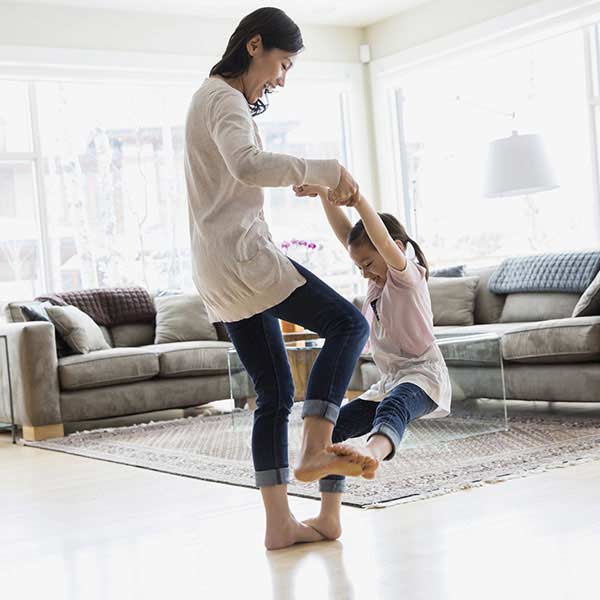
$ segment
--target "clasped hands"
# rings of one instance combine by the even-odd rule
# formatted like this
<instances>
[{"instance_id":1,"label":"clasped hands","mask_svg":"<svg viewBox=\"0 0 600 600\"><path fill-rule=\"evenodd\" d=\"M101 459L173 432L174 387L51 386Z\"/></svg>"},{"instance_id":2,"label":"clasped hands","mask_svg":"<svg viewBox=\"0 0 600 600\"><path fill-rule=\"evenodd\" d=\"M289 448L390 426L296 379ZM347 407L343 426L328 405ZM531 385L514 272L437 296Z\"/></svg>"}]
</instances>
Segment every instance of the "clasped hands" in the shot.
<instances>
[{"instance_id":1,"label":"clasped hands","mask_svg":"<svg viewBox=\"0 0 600 600\"><path fill-rule=\"evenodd\" d=\"M338 206L347 206L352 207L357 205L360 200L359 186L350 173L342 166L340 180L337 187L333 189L322 186L310 184L306 184L292 187L297 197L303 197L307 196L314 197L319 196L324 199L326 199L332 204Z\"/></svg>"}]
</instances>

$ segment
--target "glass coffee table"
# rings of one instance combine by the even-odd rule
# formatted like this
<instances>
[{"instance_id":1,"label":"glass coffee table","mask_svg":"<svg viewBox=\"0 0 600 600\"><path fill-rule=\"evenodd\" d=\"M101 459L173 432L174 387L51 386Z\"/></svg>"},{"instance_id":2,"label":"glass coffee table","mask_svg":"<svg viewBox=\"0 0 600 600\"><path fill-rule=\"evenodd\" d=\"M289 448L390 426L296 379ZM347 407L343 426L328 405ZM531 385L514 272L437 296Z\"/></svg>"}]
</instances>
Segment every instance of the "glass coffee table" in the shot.
<instances>
[{"instance_id":1,"label":"glass coffee table","mask_svg":"<svg viewBox=\"0 0 600 600\"><path fill-rule=\"evenodd\" d=\"M316 334L311 332L298 333L284 334L284 339L295 388L295 401L304 400L310 371L325 341ZM243 366L236 351L233 347L228 350L228 364L230 391L230 398L234 403L234 408L253 407L255 398L253 383Z\"/></svg>"},{"instance_id":2,"label":"glass coffee table","mask_svg":"<svg viewBox=\"0 0 600 600\"><path fill-rule=\"evenodd\" d=\"M489 333L462 335L441 335L435 338L448 367L453 388L453 415L441 420L433 419L443 424L445 433L442 437L448 440L504 430L508 430L508 416L504 367L501 349L501 334ZM311 331L298 334L285 334L284 338L295 386L295 402L304 400L310 371L324 341ZM235 413L244 408L254 409L256 397L252 381L244 368L234 347L228 350L230 397L233 402L232 422L235 422ZM481 420L471 411L468 420L460 413L461 400L492 399L481 413ZM349 400L360 395L363 390L349 390L347 396Z\"/></svg>"},{"instance_id":3,"label":"glass coffee table","mask_svg":"<svg viewBox=\"0 0 600 600\"><path fill-rule=\"evenodd\" d=\"M461 402L471 400L486 400L486 406L481 408L481 416L485 417L491 431L505 430L509 428L504 363L501 345L502 335L496 332L460 335L452 334L440 334L435 337L448 368L452 385L453 407L456 407L456 412L460 412Z\"/></svg>"}]
</instances>

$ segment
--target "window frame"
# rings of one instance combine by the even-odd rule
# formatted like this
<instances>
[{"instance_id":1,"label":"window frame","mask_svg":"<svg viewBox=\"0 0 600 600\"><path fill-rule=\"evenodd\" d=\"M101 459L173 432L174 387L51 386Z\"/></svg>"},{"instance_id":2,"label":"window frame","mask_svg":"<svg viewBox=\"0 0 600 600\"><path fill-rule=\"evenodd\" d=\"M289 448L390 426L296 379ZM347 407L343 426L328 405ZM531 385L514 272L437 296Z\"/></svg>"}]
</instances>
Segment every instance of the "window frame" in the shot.
<instances>
[{"instance_id":1,"label":"window frame","mask_svg":"<svg viewBox=\"0 0 600 600\"><path fill-rule=\"evenodd\" d=\"M32 152L0 153L0 162L19 160L28 162L33 165L36 207L40 236L41 282L45 290L54 290L57 283L51 257L47 215L48 206L45 192L39 118L35 84L40 81L110 84L129 82L156 85L200 85L212 65L218 61L219 57L153 54L111 51L0 46L0 80L19 81L27 84L32 142ZM369 126L366 97L367 83L363 66L359 63L298 62L295 67L294 78L299 80L335 82L341 89L342 118L343 134L345 159L353 168L353 173L361 183L361 189L370 196L374 196L375 182L371 152L372 133Z\"/></svg>"}]
</instances>

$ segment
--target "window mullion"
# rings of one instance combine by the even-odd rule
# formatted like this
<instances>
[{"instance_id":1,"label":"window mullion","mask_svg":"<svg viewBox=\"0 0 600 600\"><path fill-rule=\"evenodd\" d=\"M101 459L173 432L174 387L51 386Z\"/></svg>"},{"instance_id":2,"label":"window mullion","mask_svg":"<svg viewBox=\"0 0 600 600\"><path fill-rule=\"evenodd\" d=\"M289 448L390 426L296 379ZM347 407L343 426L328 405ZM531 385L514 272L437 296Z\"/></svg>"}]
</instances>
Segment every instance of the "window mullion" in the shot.
<instances>
[{"instance_id":1,"label":"window mullion","mask_svg":"<svg viewBox=\"0 0 600 600\"><path fill-rule=\"evenodd\" d=\"M41 148L39 121L39 117L35 85L32 81L28 86L31 125L33 149L33 156L36 184L36 191L38 215L41 241L41 249L42 269L44 289L48 291L54 290L54 279L51 264L48 223L45 187L43 175L43 158Z\"/></svg>"},{"instance_id":2,"label":"window mullion","mask_svg":"<svg viewBox=\"0 0 600 600\"><path fill-rule=\"evenodd\" d=\"M589 118L591 164L592 168L593 188L595 203L596 231L600 234L600 151L598 145L598 111L600 107L600 99L597 94L600 84L600 78L599 31L598 24L583 29L587 96L589 100L588 104Z\"/></svg>"}]
</instances>

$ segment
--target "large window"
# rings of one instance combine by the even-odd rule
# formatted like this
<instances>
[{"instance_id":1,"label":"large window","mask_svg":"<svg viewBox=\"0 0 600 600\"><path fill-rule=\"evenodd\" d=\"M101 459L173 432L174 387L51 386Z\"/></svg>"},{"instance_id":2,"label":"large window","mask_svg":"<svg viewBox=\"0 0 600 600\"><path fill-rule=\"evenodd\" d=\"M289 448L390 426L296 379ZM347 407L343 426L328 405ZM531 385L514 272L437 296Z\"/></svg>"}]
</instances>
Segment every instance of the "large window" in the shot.
<instances>
[{"instance_id":1,"label":"large window","mask_svg":"<svg viewBox=\"0 0 600 600\"><path fill-rule=\"evenodd\" d=\"M57 83L37 83L36 92L39 114L41 147L44 159L44 180L49 257L51 262L54 288L65 289L140 284L150 289L187 287L191 281L186 199L183 176L183 123L193 88L185 86L157 86L141 85Z\"/></svg>"},{"instance_id":2,"label":"large window","mask_svg":"<svg viewBox=\"0 0 600 600\"><path fill-rule=\"evenodd\" d=\"M168 288L193 288L183 164L184 123L188 105L197 84L150 84L130 82L27 81L0 81L0 266L0 298L31 297L46 291L141 284L153 291ZM347 86L304 79L272 97L270 109L258 120L266 150L289 153L303 157L336 158L348 164ZM343 293L353 294L358 289L351 263L328 227L318 199L297 199L290 188L266 190L265 213L276 242L292 257L307 265Z\"/></svg>"},{"instance_id":3,"label":"large window","mask_svg":"<svg viewBox=\"0 0 600 600\"><path fill-rule=\"evenodd\" d=\"M586 84L586 53L583 31L575 31L480 61L466 61L456 66L441 65L416 71L403 77L395 90L399 150L397 167L402 173L405 212L404 216L433 264L493 262L510 255L562 251L598 247L600 204L594 185L593 140ZM529 196L495 199L483 198L483 179L488 145L491 140L509 136L514 128L521 133L540 133L553 162L560 185L559 189Z\"/></svg>"},{"instance_id":4,"label":"large window","mask_svg":"<svg viewBox=\"0 0 600 600\"><path fill-rule=\"evenodd\" d=\"M26 83L0 81L0 176L0 297L29 298L36 293L41 292L45 283L43 273L41 235L38 216L38 192L36 184L35 156L33 150L29 89Z\"/></svg>"}]
</instances>

